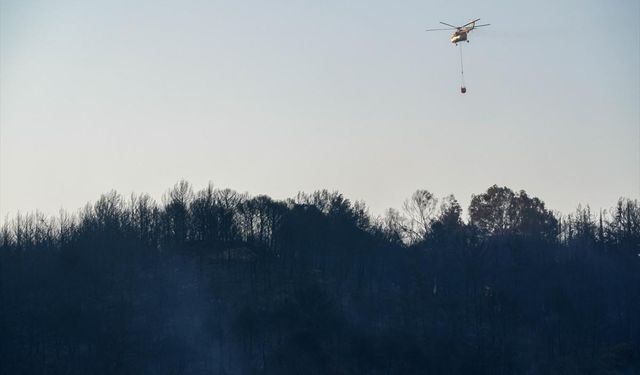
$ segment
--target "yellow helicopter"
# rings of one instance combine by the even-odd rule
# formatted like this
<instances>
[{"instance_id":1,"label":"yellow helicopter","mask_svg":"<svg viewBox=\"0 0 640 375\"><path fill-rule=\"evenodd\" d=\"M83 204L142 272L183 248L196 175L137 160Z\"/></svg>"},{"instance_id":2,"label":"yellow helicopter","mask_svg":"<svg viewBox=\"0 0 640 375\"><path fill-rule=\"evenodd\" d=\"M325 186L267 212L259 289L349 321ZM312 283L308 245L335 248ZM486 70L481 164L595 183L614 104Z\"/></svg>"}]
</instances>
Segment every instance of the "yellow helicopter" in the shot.
<instances>
[{"instance_id":1,"label":"yellow helicopter","mask_svg":"<svg viewBox=\"0 0 640 375\"><path fill-rule=\"evenodd\" d=\"M443 22L439 22L442 24L449 27L448 28L430 29L425 30L428 31L454 30L456 30L451 37L451 42L456 45L460 42L465 41L469 42L468 37L468 33L476 28L481 27L488 26L491 24L484 24L478 25L475 23L481 19L476 19L462 26L456 26Z\"/></svg>"}]
</instances>

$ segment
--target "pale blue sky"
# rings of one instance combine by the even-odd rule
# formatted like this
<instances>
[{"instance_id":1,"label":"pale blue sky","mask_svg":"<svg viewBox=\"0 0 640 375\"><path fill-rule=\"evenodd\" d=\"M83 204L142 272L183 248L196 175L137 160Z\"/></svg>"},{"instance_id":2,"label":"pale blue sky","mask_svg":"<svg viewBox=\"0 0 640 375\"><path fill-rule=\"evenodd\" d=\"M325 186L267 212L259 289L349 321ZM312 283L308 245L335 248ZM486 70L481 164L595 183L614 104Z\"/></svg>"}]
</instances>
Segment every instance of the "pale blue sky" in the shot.
<instances>
[{"instance_id":1,"label":"pale blue sky","mask_svg":"<svg viewBox=\"0 0 640 375\"><path fill-rule=\"evenodd\" d=\"M494 183L540 196L551 208L570 213L580 203L609 209L620 196L640 198L640 2L635 0L593 1L300 1L58 1L2 0L0 4L0 216L38 209L53 215L62 207L73 211L111 188L125 194L147 192L158 198L181 177L201 188L210 180L217 186L280 198L324 188L341 190L348 198L365 200L375 215L400 204L416 189L425 188L440 196L453 193L466 208L472 193L480 193ZM467 95L460 95L459 56L447 32L426 33L423 29L439 26L438 21L461 24L475 17L493 25L473 32L464 48Z\"/></svg>"}]
</instances>

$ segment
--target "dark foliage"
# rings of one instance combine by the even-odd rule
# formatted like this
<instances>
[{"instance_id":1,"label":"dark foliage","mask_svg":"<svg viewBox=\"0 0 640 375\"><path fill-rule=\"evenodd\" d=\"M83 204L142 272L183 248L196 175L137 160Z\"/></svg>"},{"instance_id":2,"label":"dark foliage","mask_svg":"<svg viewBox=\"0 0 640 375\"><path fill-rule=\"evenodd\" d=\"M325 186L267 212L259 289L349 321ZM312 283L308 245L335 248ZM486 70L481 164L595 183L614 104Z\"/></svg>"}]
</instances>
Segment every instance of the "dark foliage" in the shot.
<instances>
[{"instance_id":1,"label":"dark foliage","mask_svg":"<svg viewBox=\"0 0 640 375\"><path fill-rule=\"evenodd\" d=\"M640 206L637 200L621 199L611 211L593 215L587 206L566 217L551 212L540 199L496 185L471 200L468 222L453 195L440 200L421 189L405 202L402 211L390 210L384 218L371 218L362 202L352 202L340 194L322 191L283 201L208 187L197 193L183 180L168 192L160 206L146 194L126 199L112 191L75 214L49 218L39 214L20 215L0 228L0 374L633 374L640 373Z\"/></svg>"}]
</instances>

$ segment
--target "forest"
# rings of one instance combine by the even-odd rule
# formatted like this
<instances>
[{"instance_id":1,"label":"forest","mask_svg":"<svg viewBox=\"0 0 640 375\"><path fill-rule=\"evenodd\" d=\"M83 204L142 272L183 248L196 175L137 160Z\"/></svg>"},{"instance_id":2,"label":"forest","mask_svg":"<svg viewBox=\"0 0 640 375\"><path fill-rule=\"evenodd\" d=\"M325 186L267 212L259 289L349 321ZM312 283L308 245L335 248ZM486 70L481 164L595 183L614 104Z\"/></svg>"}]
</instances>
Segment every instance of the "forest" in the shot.
<instances>
[{"instance_id":1,"label":"forest","mask_svg":"<svg viewBox=\"0 0 640 375\"><path fill-rule=\"evenodd\" d=\"M555 213L539 198L497 184L474 196L465 211L453 196L437 197L426 190L417 190L399 209L390 209L382 216L371 215L364 202L352 201L340 193L323 190L280 200L209 186L197 191L187 181L179 181L158 201L146 194L125 197L112 190L73 214L62 210L55 218L36 212L5 219L0 230L0 374L537 374L640 374L640 204L637 199L621 198L609 209L596 212L583 205L570 214Z\"/></svg>"}]
</instances>

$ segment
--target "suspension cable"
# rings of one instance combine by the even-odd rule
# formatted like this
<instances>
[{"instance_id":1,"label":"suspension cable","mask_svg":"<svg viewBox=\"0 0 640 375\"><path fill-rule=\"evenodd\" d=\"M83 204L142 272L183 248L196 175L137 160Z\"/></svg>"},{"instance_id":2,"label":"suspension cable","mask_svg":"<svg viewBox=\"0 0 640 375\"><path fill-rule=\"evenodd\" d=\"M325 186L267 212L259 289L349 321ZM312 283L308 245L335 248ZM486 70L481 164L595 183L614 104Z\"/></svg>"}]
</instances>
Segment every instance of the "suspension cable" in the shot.
<instances>
[{"instance_id":1,"label":"suspension cable","mask_svg":"<svg viewBox=\"0 0 640 375\"><path fill-rule=\"evenodd\" d=\"M459 49L460 53L460 57L461 73L461 84L463 88L465 87L464 74L463 60L462 51L462 44L458 44Z\"/></svg>"}]
</instances>

